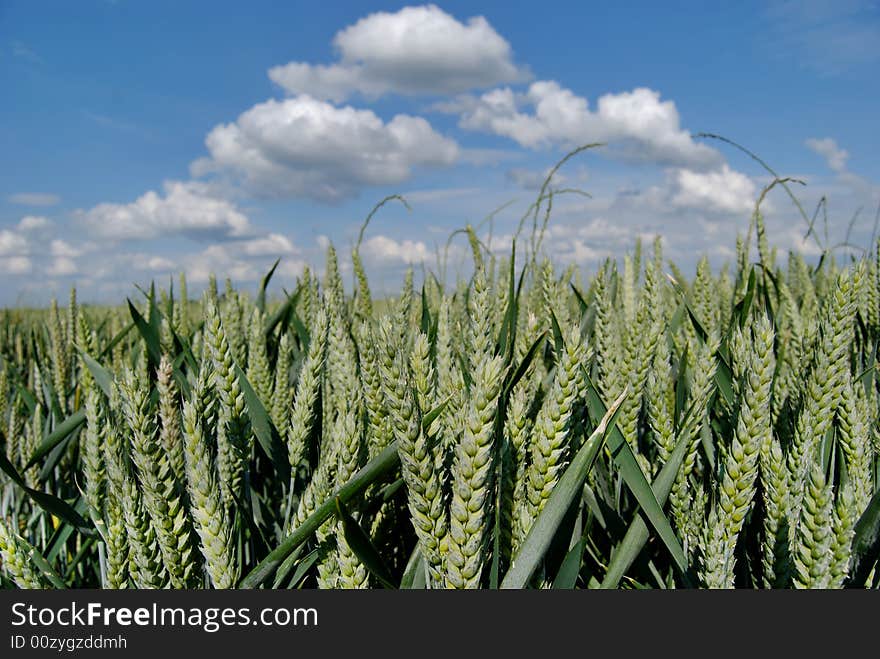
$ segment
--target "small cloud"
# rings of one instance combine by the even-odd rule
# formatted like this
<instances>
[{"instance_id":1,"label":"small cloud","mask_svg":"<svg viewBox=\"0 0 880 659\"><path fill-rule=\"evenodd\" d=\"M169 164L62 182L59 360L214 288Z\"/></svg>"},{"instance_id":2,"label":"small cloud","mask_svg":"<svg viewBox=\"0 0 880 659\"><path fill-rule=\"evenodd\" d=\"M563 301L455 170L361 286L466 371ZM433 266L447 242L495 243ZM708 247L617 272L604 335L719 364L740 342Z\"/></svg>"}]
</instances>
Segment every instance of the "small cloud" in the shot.
<instances>
[{"instance_id":1,"label":"small cloud","mask_svg":"<svg viewBox=\"0 0 880 659\"><path fill-rule=\"evenodd\" d=\"M29 206L50 206L57 205L60 201L59 195L48 193L17 193L9 196L8 199L13 204Z\"/></svg>"},{"instance_id":2,"label":"small cloud","mask_svg":"<svg viewBox=\"0 0 880 659\"><path fill-rule=\"evenodd\" d=\"M805 141L807 147L825 159L828 166L836 175L837 181L843 185L862 204L874 205L878 196L880 196L880 186L868 179L848 170L849 151L839 146L833 138L810 138Z\"/></svg>"},{"instance_id":3,"label":"small cloud","mask_svg":"<svg viewBox=\"0 0 880 659\"><path fill-rule=\"evenodd\" d=\"M725 163L721 169L707 172L697 172L686 169L678 169L673 172L674 188L671 199L674 206L701 209L709 212L732 213L747 213L753 208L756 191L754 182L745 175L732 169Z\"/></svg>"},{"instance_id":4,"label":"small cloud","mask_svg":"<svg viewBox=\"0 0 880 659\"><path fill-rule=\"evenodd\" d=\"M239 247L244 254L248 256L279 256L296 254L299 251L286 236L275 233L270 233L268 235L239 243Z\"/></svg>"},{"instance_id":5,"label":"small cloud","mask_svg":"<svg viewBox=\"0 0 880 659\"><path fill-rule=\"evenodd\" d=\"M64 258L74 258L79 256L82 254L82 250L71 245L65 241L60 239L51 240L50 247L50 254L55 257Z\"/></svg>"},{"instance_id":6,"label":"small cloud","mask_svg":"<svg viewBox=\"0 0 880 659\"><path fill-rule=\"evenodd\" d=\"M78 267L72 258L66 257L57 257L52 262L47 271L50 276L70 276L76 274L78 271Z\"/></svg>"},{"instance_id":7,"label":"small cloud","mask_svg":"<svg viewBox=\"0 0 880 659\"><path fill-rule=\"evenodd\" d=\"M847 162L849 155L848 151L839 147L835 140L831 138L810 138L806 140L806 146L819 155L825 158L829 168L834 172L841 173L845 171Z\"/></svg>"},{"instance_id":8,"label":"small cloud","mask_svg":"<svg viewBox=\"0 0 880 659\"><path fill-rule=\"evenodd\" d=\"M423 241L404 240L400 241L382 235L369 238L361 245L360 252L367 258L374 262L385 263L393 262L412 263L423 263L432 257L431 253Z\"/></svg>"},{"instance_id":9,"label":"small cloud","mask_svg":"<svg viewBox=\"0 0 880 659\"><path fill-rule=\"evenodd\" d=\"M11 275L19 275L29 273L32 269L32 263L30 258L22 256L15 256L11 257L0 257L0 273Z\"/></svg>"},{"instance_id":10,"label":"small cloud","mask_svg":"<svg viewBox=\"0 0 880 659\"><path fill-rule=\"evenodd\" d=\"M26 238L14 231L8 230L0 230L0 257L25 255L29 253L29 244Z\"/></svg>"},{"instance_id":11,"label":"small cloud","mask_svg":"<svg viewBox=\"0 0 880 659\"><path fill-rule=\"evenodd\" d=\"M146 256L140 255L135 260L135 266L137 269L155 272L166 272L174 270L176 266L174 262L167 258L159 256Z\"/></svg>"},{"instance_id":12,"label":"small cloud","mask_svg":"<svg viewBox=\"0 0 880 659\"><path fill-rule=\"evenodd\" d=\"M38 232L47 229L54 224L47 218L43 216L29 216L22 217L18 224L18 230L22 232L31 233Z\"/></svg>"},{"instance_id":13,"label":"small cloud","mask_svg":"<svg viewBox=\"0 0 880 659\"><path fill-rule=\"evenodd\" d=\"M686 219L689 224L696 218L712 222L722 221L729 224L731 220L749 216L753 210L757 191L756 183L746 175L731 168L725 163L719 168L706 171L700 171L687 168L668 168L665 172L665 179L660 183L643 188L625 188L618 191L611 204L615 211L624 213L637 212L645 218L660 221L672 230L672 223ZM772 209L769 202L765 200L763 208L766 212ZM686 230L691 231L693 226L688 226Z\"/></svg>"}]
</instances>

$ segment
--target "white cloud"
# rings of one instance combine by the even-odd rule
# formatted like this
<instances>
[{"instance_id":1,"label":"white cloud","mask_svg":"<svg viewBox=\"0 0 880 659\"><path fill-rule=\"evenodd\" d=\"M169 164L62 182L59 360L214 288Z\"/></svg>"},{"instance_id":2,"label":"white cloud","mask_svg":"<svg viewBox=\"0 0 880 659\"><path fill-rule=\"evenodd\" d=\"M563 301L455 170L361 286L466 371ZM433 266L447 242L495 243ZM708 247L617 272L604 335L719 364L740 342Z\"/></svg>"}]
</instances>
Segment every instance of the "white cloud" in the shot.
<instances>
[{"instance_id":1,"label":"white cloud","mask_svg":"<svg viewBox=\"0 0 880 659\"><path fill-rule=\"evenodd\" d=\"M603 211L609 215L634 213L642 217L642 222L657 226L661 233L672 232L693 233L693 221L732 223L747 222L752 213L757 196L758 184L745 174L731 168L726 163L717 169L701 171L684 168L666 168L664 179L651 185L621 188L612 196L599 193L591 200L569 197L561 202L558 208L554 207L554 214L584 211L589 212ZM765 215L774 209L769 199L762 204Z\"/></svg>"},{"instance_id":2,"label":"white cloud","mask_svg":"<svg viewBox=\"0 0 880 659\"><path fill-rule=\"evenodd\" d=\"M74 260L68 257L56 257L52 262L46 272L51 276L69 276L78 273L78 268Z\"/></svg>"},{"instance_id":3,"label":"white cloud","mask_svg":"<svg viewBox=\"0 0 880 659\"><path fill-rule=\"evenodd\" d=\"M356 92L372 98L389 93L406 94L451 94L527 79L528 73L513 63L511 47L482 16L472 17L464 24L434 5L404 8L394 13L376 11L336 34L333 44L340 57L339 62L326 66L295 62L269 69L269 77L292 95L307 94L317 98L341 102Z\"/></svg>"},{"instance_id":4,"label":"white cloud","mask_svg":"<svg viewBox=\"0 0 880 659\"><path fill-rule=\"evenodd\" d=\"M8 200L12 203L20 205L35 206L50 206L58 204L61 201L59 195L48 193L17 193L9 196Z\"/></svg>"},{"instance_id":5,"label":"white cloud","mask_svg":"<svg viewBox=\"0 0 880 659\"><path fill-rule=\"evenodd\" d=\"M50 254L55 257L66 258L74 258L82 254L82 249L74 246L61 239L56 239L51 241L50 246Z\"/></svg>"},{"instance_id":6,"label":"white cloud","mask_svg":"<svg viewBox=\"0 0 880 659\"><path fill-rule=\"evenodd\" d=\"M810 138L805 141L808 148L825 158L828 166L834 172L841 173L845 171L847 162L849 155L848 151L838 146L837 142L831 138Z\"/></svg>"},{"instance_id":7,"label":"white cloud","mask_svg":"<svg viewBox=\"0 0 880 659\"><path fill-rule=\"evenodd\" d=\"M33 267L31 261L28 257L22 256L14 256L10 257L0 257L0 273L11 275L17 275L29 273Z\"/></svg>"},{"instance_id":8,"label":"white cloud","mask_svg":"<svg viewBox=\"0 0 880 659\"><path fill-rule=\"evenodd\" d=\"M43 216L24 216L14 228L0 230L0 273L11 275L21 275L35 272L48 274L52 276L63 274L70 274L75 271L76 267L71 258L79 253L64 241L56 239L49 241L48 234L53 223Z\"/></svg>"},{"instance_id":9,"label":"white cloud","mask_svg":"<svg viewBox=\"0 0 880 659\"><path fill-rule=\"evenodd\" d=\"M157 272L168 272L174 270L176 266L174 262L167 258L159 256L153 256L141 255L133 261L136 269Z\"/></svg>"},{"instance_id":10,"label":"white cloud","mask_svg":"<svg viewBox=\"0 0 880 659\"><path fill-rule=\"evenodd\" d=\"M26 236L21 233L21 226L18 230L0 229L0 274L9 275L19 275L31 272L34 267L30 257L32 250L30 242Z\"/></svg>"},{"instance_id":11,"label":"white cloud","mask_svg":"<svg viewBox=\"0 0 880 659\"><path fill-rule=\"evenodd\" d=\"M251 230L249 219L230 202L212 195L207 186L194 182L181 182L171 181L164 185L164 197L151 190L129 204L102 203L87 211L80 213L85 224L99 237L114 240L143 240L176 235L220 239L247 235Z\"/></svg>"},{"instance_id":12,"label":"white cloud","mask_svg":"<svg viewBox=\"0 0 880 659\"><path fill-rule=\"evenodd\" d=\"M399 241L383 235L378 235L365 240L360 249L360 253L366 258L373 262L386 263L392 262L413 263L426 262L434 256L423 241L403 240Z\"/></svg>"},{"instance_id":13,"label":"white cloud","mask_svg":"<svg viewBox=\"0 0 880 659\"><path fill-rule=\"evenodd\" d=\"M747 213L753 209L756 193L755 185L749 177L732 169L725 163L721 169L705 172L697 172L686 169L678 169L672 173L674 189L671 199L674 206L704 210L709 212L732 213Z\"/></svg>"},{"instance_id":14,"label":"white cloud","mask_svg":"<svg viewBox=\"0 0 880 659\"><path fill-rule=\"evenodd\" d=\"M526 94L517 94L510 88L495 89L478 97L463 97L452 103L435 106L437 110L456 111L461 114L460 125L466 129L483 131L505 136L528 148L551 146L573 146L591 142L609 142L608 152L621 158L700 168L719 164L721 159L717 151L693 140L688 132L681 128L679 114L673 101L660 101L660 93L646 88L637 88L630 92L603 95L598 100L596 110L591 110L588 101L553 81L539 81L531 84Z\"/></svg>"},{"instance_id":15,"label":"white cloud","mask_svg":"<svg viewBox=\"0 0 880 659\"><path fill-rule=\"evenodd\" d=\"M292 62L284 65L274 67L269 70L269 78L292 95L305 94L320 99L339 103L347 99L351 92L358 89L364 92L363 86L370 86L370 96L378 95L379 89L373 89L369 82L361 79L360 73L356 68L337 65L313 65L302 62Z\"/></svg>"},{"instance_id":16,"label":"white cloud","mask_svg":"<svg viewBox=\"0 0 880 659\"><path fill-rule=\"evenodd\" d=\"M608 253L590 246L584 241L580 239L576 239L569 243L559 246L558 253L561 258L572 263L589 263L597 261L603 257L608 255Z\"/></svg>"},{"instance_id":17,"label":"white cloud","mask_svg":"<svg viewBox=\"0 0 880 659\"><path fill-rule=\"evenodd\" d=\"M844 189L842 194L850 196L854 202L860 205L874 206L880 193L880 186L868 179L848 170L849 152L838 145L834 138L810 138L805 141L806 147L825 158L827 165L836 175L837 181L842 185Z\"/></svg>"},{"instance_id":18,"label":"white cloud","mask_svg":"<svg viewBox=\"0 0 880 659\"><path fill-rule=\"evenodd\" d=\"M154 257L149 260L147 264L151 270L170 270L175 267L173 262L168 259L161 257Z\"/></svg>"},{"instance_id":19,"label":"white cloud","mask_svg":"<svg viewBox=\"0 0 880 659\"><path fill-rule=\"evenodd\" d=\"M0 257L26 255L29 250L29 245L27 239L13 231L7 230L0 230Z\"/></svg>"},{"instance_id":20,"label":"white cloud","mask_svg":"<svg viewBox=\"0 0 880 659\"><path fill-rule=\"evenodd\" d=\"M276 233L271 233L263 237L257 238L240 243L241 251L248 256L275 256L292 255L300 252L287 237Z\"/></svg>"},{"instance_id":21,"label":"white cloud","mask_svg":"<svg viewBox=\"0 0 880 659\"><path fill-rule=\"evenodd\" d=\"M459 149L455 142L438 134L424 118L398 114L386 124L370 110L360 110L349 106L338 108L304 95L282 101L270 100L253 107L241 115L236 122L215 127L205 139L211 157L194 162L191 170L197 176L213 172L226 172L239 176L253 193L268 196L302 196L324 201L336 201L355 195L361 186L397 184L407 180L416 166L449 166L457 160Z\"/></svg>"},{"instance_id":22,"label":"white cloud","mask_svg":"<svg viewBox=\"0 0 880 659\"><path fill-rule=\"evenodd\" d=\"M52 222L48 218L41 216L25 216L18 222L18 230L24 232L39 232L52 226Z\"/></svg>"}]
</instances>

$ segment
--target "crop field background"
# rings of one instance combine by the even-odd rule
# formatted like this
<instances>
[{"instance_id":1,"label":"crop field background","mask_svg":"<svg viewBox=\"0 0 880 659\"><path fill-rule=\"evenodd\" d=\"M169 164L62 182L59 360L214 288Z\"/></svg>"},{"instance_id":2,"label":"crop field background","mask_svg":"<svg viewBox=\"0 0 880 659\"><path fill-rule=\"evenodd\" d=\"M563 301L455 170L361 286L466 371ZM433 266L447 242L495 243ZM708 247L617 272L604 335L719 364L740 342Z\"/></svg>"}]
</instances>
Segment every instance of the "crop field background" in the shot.
<instances>
[{"instance_id":1,"label":"crop field background","mask_svg":"<svg viewBox=\"0 0 880 659\"><path fill-rule=\"evenodd\" d=\"M213 280L201 299L190 299L183 276L175 288L143 288L122 307L77 306L76 293L46 310L5 310L0 317L0 548L3 587L204 588L469 588L876 587L878 583L878 382L875 363L880 332L880 273L876 258L835 258L832 251L810 264L797 253L781 255L768 244L759 208L736 245L736 261L715 273L704 258L690 275L664 259L660 241L635 247L620 263L609 259L596 272L560 271L537 250L545 200L539 197L532 219L536 233L524 259L487 253L471 226L463 230L471 246L473 267L449 286L429 272L418 287L410 270L395 297L374 301L356 246L353 289L344 285L331 244L322 279L307 269L282 299L267 300L268 272L256 297Z\"/></svg>"}]
</instances>

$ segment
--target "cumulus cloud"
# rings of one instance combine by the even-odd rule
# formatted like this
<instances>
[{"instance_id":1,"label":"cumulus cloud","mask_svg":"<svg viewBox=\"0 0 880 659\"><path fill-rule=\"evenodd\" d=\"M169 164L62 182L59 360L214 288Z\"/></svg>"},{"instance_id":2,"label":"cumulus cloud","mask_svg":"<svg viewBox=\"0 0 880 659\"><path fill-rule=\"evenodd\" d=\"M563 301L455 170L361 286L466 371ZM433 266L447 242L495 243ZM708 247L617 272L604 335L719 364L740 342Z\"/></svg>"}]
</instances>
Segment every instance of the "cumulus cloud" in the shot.
<instances>
[{"instance_id":1,"label":"cumulus cloud","mask_svg":"<svg viewBox=\"0 0 880 659\"><path fill-rule=\"evenodd\" d=\"M400 241L383 235L378 235L365 240L358 251L367 259L373 262L386 263L390 262L405 263L419 263L426 262L434 256L424 242L405 239Z\"/></svg>"},{"instance_id":2,"label":"cumulus cloud","mask_svg":"<svg viewBox=\"0 0 880 659\"><path fill-rule=\"evenodd\" d=\"M30 258L24 256L0 257L0 273L11 275L19 275L29 273L32 269L32 263Z\"/></svg>"},{"instance_id":3,"label":"cumulus cloud","mask_svg":"<svg viewBox=\"0 0 880 659\"><path fill-rule=\"evenodd\" d=\"M52 226L52 222L47 218L43 216L29 216L22 217L18 224L18 230L24 232L40 232Z\"/></svg>"},{"instance_id":4,"label":"cumulus cloud","mask_svg":"<svg viewBox=\"0 0 880 659\"><path fill-rule=\"evenodd\" d=\"M591 211L602 209L608 212L634 213L643 217L645 221L660 223L661 233L681 231L685 236L693 232L692 221L705 220L713 222L735 223L743 219L747 222L754 208L758 186L752 178L724 164L718 170L698 171L686 168L667 168L663 179L656 183L642 187L619 189L612 197L600 193L594 200L563 202L553 212L565 213L567 208ZM768 199L762 207L765 213L774 209Z\"/></svg>"},{"instance_id":5,"label":"cumulus cloud","mask_svg":"<svg viewBox=\"0 0 880 659\"><path fill-rule=\"evenodd\" d=\"M65 241L60 239L53 239L50 244L50 254L55 257L70 258L74 258L79 256L83 253L83 249L80 247L76 247Z\"/></svg>"},{"instance_id":6,"label":"cumulus cloud","mask_svg":"<svg viewBox=\"0 0 880 659\"><path fill-rule=\"evenodd\" d=\"M831 138L810 138L805 141L807 147L819 155L825 158L828 166L834 172L840 173L846 170L846 166L849 155L848 151L838 146L837 142Z\"/></svg>"},{"instance_id":7,"label":"cumulus cloud","mask_svg":"<svg viewBox=\"0 0 880 659\"><path fill-rule=\"evenodd\" d=\"M281 101L270 100L253 107L241 115L236 122L215 127L205 139L211 157L193 162L192 173L197 176L213 172L228 173L240 178L251 192L264 196L300 196L331 202L354 196L362 186L396 184L407 180L416 166L449 166L456 161L459 151L456 143L434 131L425 119L399 113L386 123L370 110L334 106L305 95Z\"/></svg>"},{"instance_id":8,"label":"cumulus cloud","mask_svg":"<svg viewBox=\"0 0 880 659\"><path fill-rule=\"evenodd\" d=\"M281 256L297 254L300 250L292 244L289 238L277 233L271 233L265 236L242 242L239 245L242 252L249 256Z\"/></svg>"},{"instance_id":9,"label":"cumulus cloud","mask_svg":"<svg viewBox=\"0 0 880 659\"><path fill-rule=\"evenodd\" d=\"M214 239L234 238L247 235L252 230L248 218L229 201L212 195L208 187L201 183L172 181L165 184L163 196L151 190L129 204L102 203L80 214L85 224L99 237L114 240L142 240L179 235L195 238Z\"/></svg>"},{"instance_id":10,"label":"cumulus cloud","mask_svg":"<svg viewBox=\"0 0 880 659\"><path fill-rule=\"evenodd\" d=\"M11 203L28 206L50 206L58 204L60 200L59 196L51 193L17 193L9 196L8 199Z\"/></svg>"},{"instance_id":11,"label":"cumulus cloud","mask_svg":"<svg viewBox=\"0 0 880 659\"><path fill-rule=\"evenodd\" d=\"M28 240L23 236L16 232L11 230L0 230L0 256L13 256L26 255L29 250Z\"/></svg>"},{"instance_id":12,"label":"cumulus cloud","mask_svg":"<svg viewBox=\"0 0 880 659\"><path fill-rule=\"evenodd\" d=\"M0 274L11 275L20 275L30 273L33 268L31 240L19 230L11 229L0 229Z\"/></svg>"},{"instance_id":13,"label":"cumulus cloud","mask_svg":"<svg viewBox=\"0 0 880 659\"><path fill-rule=\"evenodd\" d=\"M675 206L700 209L710 212L731 213L747 213L753 209L756 192L755 184L749 177L732 169L725 163L720 169L706 172L697 172L686 169L678 169L673 172L673 191L670 199Z\"/></svg>"},{"instance_id":14,"label":"cumulus cloud","mask_svg":"<svg viewBox=\"0 0 880 659\"><path fill-rule=\"evenodd\" d=\"M164 272L170 272L176 269L176 263L170 259L160 256L138 255L133 260L134 267L139 270L155 272L159 273Z\"/></svg>"},{"instance_id":15,"label":"cumulus cloud","mask_svg":"<svg viewBox=\"0 0 880 659\"><path fill-rule=\"evenodd\" d=\"M720 155L712 148L695 142L687 131L681 128L679 114L673 101L660 99L659 92L645 88L599 97L595 111L591 110L587 99L578 95L554 81L538 81L531 84L525 94L517 94L510 88L499 88L477 97L461 97L455 101L434 106L436 110L460 113L461 128L492 133L510 138L522 146L532 149L549 146L573 146L591 142L607 142L609 153L625 159L699 168L718 165L721 161Z\"/></svg>"},{"instance_id":16,"label":"cumulus cloud","mask_svg":"<svg viewBox=\"0 0 880 659\"><path fill-rule=\"evenodd\" d=\"M47 273L51 276L55 277L60 276L70 276L75 274L79 271L76 263L72 258L66 257L56 257L51 263L47 269Z\"/></svg>"},{"instance_id":17,"label":"cumulus cloud","mask_svg":"<svg viewBox=\"0 0 880 659\"><path fill-rule=\"evenodd\" d=\"M270 69L269 75L272 80L292 95L307 94L316 98L341 102L357 92L369 97L392 93L408 95L423 94L452 94L527 79L529 73L514 64L511 47L482 16L473 17L463 23L434 5L403 8L395 13L376 11L336 34L333 43L340 60L332 65L314 65L302 62L293 62Z\"/></svg>"}]
</instances>

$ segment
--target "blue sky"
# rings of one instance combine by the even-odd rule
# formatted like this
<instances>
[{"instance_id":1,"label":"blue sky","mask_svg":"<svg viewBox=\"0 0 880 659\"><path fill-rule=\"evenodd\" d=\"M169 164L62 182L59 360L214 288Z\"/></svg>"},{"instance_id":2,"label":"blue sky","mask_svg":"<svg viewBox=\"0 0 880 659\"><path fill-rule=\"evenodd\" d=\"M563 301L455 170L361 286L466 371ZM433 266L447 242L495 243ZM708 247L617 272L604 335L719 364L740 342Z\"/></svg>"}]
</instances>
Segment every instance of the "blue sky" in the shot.
<instances>
[{"instance_id":1,"label":"blue sky","mask_svg":"<svg viewBox=\"0 0 880 659\"><path fill-rule=\"evenodd\" d=\"M880 7L876 1L701 3L534 3L448 2L430 5L373 2L295 3L84 1L78 2L0 2L0 74L7 102L0 104L0 304L41 304L75 284L85 300L119 300L139 284L185 270L197 291L211 271L249 287L281 256L280 283L289 286L306 263L320 268L327 239L347 254L372 204L389 194L402 193L412 207L386 206L368 230L361 250L377 289L394 290L407 263L435 264L435 251L452 231L513 201L495 220L492 247L504 251L546 170L575 145L599 140L608 146L576 157L561 170L557 186L582 188L594 197L559 196L544 247L561 263L572 260L589 269L607 255L620 256L640 236L663 234L668 254L688 270L703 253L719 264L731 255L736 233L747 226L751 205L770 177L753 162L725 144L690 137L700 131L720 133L754 150L781 174L800 177L809 184L798 191L808 209L824 194L829 200L831 242L842 240L851 216L862 207L850 239L867 246L880 196L879 117ZM804 226L782 194L772 194L766 211L770 237L781 248L816 253L816 244L803 240ZM464 263L464 249L453 247L454 263Z\"/></svg>"}]
</instances>

